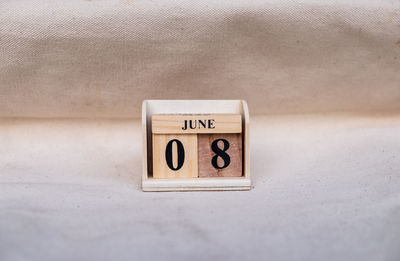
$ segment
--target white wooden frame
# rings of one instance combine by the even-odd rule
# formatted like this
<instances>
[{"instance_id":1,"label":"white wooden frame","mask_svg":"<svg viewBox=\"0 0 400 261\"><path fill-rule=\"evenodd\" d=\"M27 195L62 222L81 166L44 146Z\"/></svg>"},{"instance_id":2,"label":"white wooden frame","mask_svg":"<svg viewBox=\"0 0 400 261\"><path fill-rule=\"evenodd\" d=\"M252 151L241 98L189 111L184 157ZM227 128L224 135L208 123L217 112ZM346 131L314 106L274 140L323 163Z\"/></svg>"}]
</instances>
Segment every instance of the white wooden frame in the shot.
<instances>
[{"instance_id":1,"label":"white wooden frame","mask_svg":"<svg viewBox=\"0 0 400 261\"><path fill-rule=\"evenodd\" d=\"M249 115L247 103L243 100L144 100L142 104L142 122L143 156L143 164L142 191L188 191L211 190L247 190L251 189L250 169L249 126ZM161 113L168 114L183 113L204 114L227 113L242 114L243 151L243 177L221 177L209 178L177 179L152 179L152 143L151 120L151 115Z\"/></svg>"}]
</instances>

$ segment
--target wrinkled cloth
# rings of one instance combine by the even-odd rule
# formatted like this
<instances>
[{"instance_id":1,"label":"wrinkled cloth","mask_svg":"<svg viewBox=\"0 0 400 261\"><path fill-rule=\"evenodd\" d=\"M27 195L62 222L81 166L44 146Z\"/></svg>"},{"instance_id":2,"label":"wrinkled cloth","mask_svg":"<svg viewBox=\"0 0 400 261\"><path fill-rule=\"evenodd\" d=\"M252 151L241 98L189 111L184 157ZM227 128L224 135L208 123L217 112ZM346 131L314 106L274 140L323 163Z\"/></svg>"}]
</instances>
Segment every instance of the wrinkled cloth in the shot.
<instances>
[{"instance_id":1,"label":"wrinkled cloth","mask_svg":"<svg viewBox=\"0 0 400 261\"><path fill-rule=\"evenodd\" d=\"M0 0L0 260L249 260L400 260L400 71L400 2L394 0L376 1L314 0L292 1L216 1L80 0L62 1L40 0ZM140 104L143 99L246 99L250 108L250 142L252 191L222 192L149 193L141 191L142 155Z\"/></svg>"},{"instance_id":2,"label":"wrinkled cloth","mask_svg":"<svg viewBox=\"0 0 400 261\"><path fill-rule=\"evenodd\" d=\"M218 0L196 1L159 1L137 0L104 1L2 0L0 4L0 117L139 117L142 99L246 99L253 114L316 113L320 112L381 113L399 113L400 106L400 2L395 0L377 1L286 1L256 0L236 1Z\"/></svg>"},{"instance_id":3,"label":"wrinkled cloth","mask_svg":"<svg viewBox=\"0 0 400 261\"><path fill-rule=\"evenodd\" d=\"M254 188L249 191L225 192L142 192L140 188L141 180L141 125L139 121L59 120L7 120L0 123L0 260L206 260L210 259L227 260L398 260L400 256L400 117L378 118L305 116L281 117L253 117L251 128L251 173Z\"/></svg>"}]
</instances>

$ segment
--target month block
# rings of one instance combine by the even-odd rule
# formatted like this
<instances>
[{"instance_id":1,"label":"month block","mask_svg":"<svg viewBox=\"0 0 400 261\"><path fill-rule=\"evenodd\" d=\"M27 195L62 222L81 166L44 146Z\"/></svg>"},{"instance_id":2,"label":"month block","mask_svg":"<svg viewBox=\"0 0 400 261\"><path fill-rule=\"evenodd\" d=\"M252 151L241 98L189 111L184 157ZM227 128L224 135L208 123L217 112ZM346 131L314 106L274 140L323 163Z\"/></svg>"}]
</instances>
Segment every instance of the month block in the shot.
<instances>
[{"instance_id":1,"label":"month block","mask_svg":"<svg viewBox=\"0 0 400 261\"><path fill-rule=\"evenodd\" d=\"M179 135L173 134L153 134L153 178L158 179L185 178L198 178L198 165L197 142L197 134L191 134Z\"/></svg>"},{"instance_id":2,"label":"month block","mask_svg":"<svg viewBox=\"0 0 400 261\"><path fill-rule=\"evenodd\" d=\"M169 115L165 114L157 114L152 116L152 133L155 134L173 134L171 133L179 134L222 133L239 133L242 131L241 116L240 114L173 114Z\"/></svg>"},{"instance_id":3,"label":"month block","mask_svg":"<svg viewBox=\"0 0 400 261\"><path fill-rule=\"evenodd\" d=\"M241 177L243 172L242 167L243 158L242 149L242 133L225 134L198 134L198 159L199 177Z\"/></svg>"}]
</instances>

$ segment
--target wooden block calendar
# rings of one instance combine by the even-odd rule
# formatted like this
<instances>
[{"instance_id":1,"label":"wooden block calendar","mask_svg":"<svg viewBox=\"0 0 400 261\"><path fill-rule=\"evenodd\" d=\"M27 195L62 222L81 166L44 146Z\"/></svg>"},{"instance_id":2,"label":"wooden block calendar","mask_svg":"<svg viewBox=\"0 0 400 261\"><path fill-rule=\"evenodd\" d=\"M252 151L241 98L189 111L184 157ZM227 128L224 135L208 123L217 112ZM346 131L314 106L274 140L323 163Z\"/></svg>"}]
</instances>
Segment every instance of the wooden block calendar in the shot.
<instances>
[{"instance_id":1,"label":"wooden block calendar","mask_svg":"<svg viewBox=\"0 0 400 261\"><path fill-rule=\"evenodd\" d=\"M246 102L239 100L148 100L143 102L142 114L143 136L143 168L142 187L143 191L180 191L203 190L247 190L251 188L249 169L249 116Z\"/></svg>"}]
</instances>

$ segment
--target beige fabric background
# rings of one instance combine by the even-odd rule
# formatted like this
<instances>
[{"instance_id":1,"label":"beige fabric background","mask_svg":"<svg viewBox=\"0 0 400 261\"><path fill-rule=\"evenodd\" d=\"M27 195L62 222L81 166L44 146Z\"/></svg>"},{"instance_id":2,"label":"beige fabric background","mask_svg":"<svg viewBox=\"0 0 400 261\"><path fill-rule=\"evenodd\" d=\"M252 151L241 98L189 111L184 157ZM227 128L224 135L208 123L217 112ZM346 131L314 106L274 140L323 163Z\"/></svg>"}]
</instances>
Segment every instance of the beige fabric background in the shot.
<instances>
[{"instance_id":1,"label":"beige fabric background","mask_svg":"<svg viewBox=\"0 0 400 261\"><path fill-rule=\"evenodd\" d=\"M375 118L307 116L300 116L252 117L251 134L251 170L254 189L243 192L191 192L145 193L140 190L141 174L141 130L139 121L59 120L3 120L0 124L0 260L183 260L349 260L400 260L400 117Z\"/></svg>"},{"instance_id":2,"label":"beige fabric background","mask_svg":"<svg viewBox=\"0 0 400 261\"><path fill-rule=\"evenodd\" d=\"M101 1L1 0L0 5L0 117L138 117L142 99L247 99L253 114L328 112L391 113L400 111L400 9L398 1L253 1L159 1L137 0Z\"/></svg>"},{"instance_id":3,"label":"beige fabric background","mask_svg":"<svg viewBox=\"0 0 400 261\"><path fill-rule=\"evenodd\" d=\"M84 0L0 0L0 260L302 260L400 260L400 1L314 1L262 1ZM140 188L142 150L141 145L140 105L142 99L247 99L251 114L251 171L254 189L244 192L143 193Z\"/></svg>"}]
</instances>

